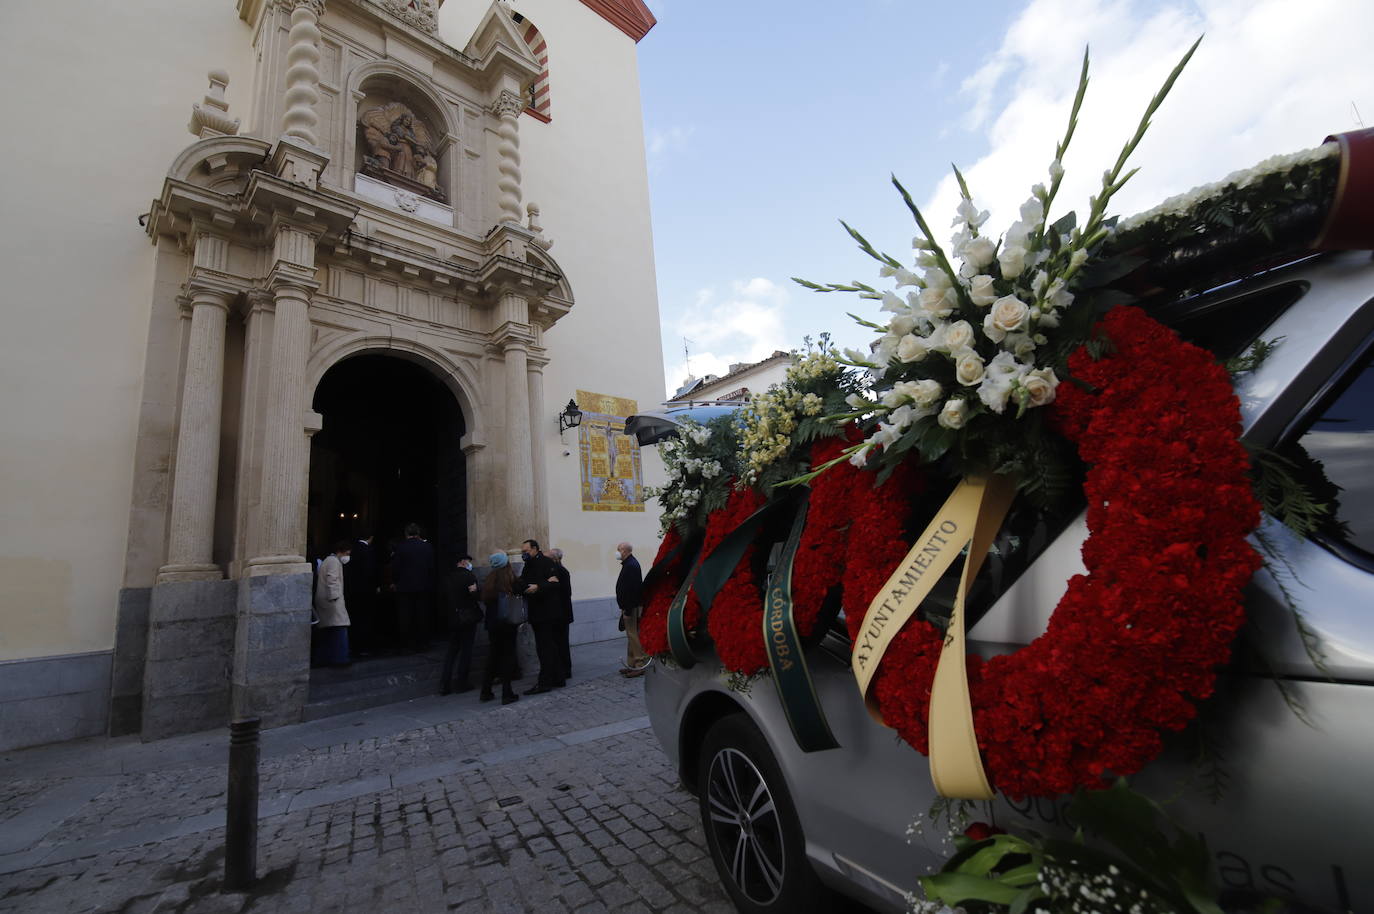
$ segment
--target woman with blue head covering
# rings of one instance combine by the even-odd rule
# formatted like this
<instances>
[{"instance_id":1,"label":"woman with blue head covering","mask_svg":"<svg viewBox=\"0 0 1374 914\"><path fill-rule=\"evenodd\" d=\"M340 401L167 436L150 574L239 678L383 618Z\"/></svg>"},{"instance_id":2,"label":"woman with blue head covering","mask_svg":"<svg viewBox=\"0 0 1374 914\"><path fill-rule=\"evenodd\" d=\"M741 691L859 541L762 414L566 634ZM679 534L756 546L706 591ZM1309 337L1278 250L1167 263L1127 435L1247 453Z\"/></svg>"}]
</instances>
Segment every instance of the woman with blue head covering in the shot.
<instances>
[{"instance_id":1,"label":"woman with blue head covering","mask_svg":"<svg viewBox=\"0 0 1374 914\"><path fill-rule=\"evenodd\" d=\"M492 687L498 676L502 684L502 705L517 701L519 697L512 686L517 665L516 644L517 624L512 621L514 611L518 608L523 609L515 592L516 580L506 553L497 552L488 557L491 568L482 584L481 597L485 607L485 625L490 637L490 653L480 696L481 701L494 700Z\"/></svg>"}]
</instances>

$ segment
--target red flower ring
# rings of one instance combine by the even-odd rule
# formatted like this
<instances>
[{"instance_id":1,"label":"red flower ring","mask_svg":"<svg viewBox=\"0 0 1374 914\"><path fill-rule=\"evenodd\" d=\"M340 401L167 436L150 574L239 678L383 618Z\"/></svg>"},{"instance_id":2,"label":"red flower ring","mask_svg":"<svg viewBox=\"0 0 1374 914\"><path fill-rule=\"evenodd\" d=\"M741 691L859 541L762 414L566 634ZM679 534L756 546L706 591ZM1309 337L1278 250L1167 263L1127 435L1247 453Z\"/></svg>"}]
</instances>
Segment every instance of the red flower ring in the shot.
<instances>
[{"instance_id":1,"label":"red flower ring","mask_svg":"<svg viewBox=\"0 0 1374 914\"><path fill-rule=\"evenodd\" d=\"M646 589L638 632L642 648L650 655L668 652L666 625L668 607L684 580L690 556L679 555L675 557L671 565ZM659 548L652 567L663 561L681 542L681 536L675 528L670 528Z\"/></svg>"},{"instance_id":2,"label":"red flower ring","mask_svg":"<svg viewBox=\"0 0 1374 914\"><path fill-rule=\"evenodd\" d=\"M687 564L693 556L683 554L674 561L674 567L651 588L640 623L640 641L645 652L652 655L668 654L669 650L667 635L667 617L669 608L690 568ZM762 506L764 498L752 490L732 490L725 507L710 515L700 555L706 556L731 532ZM684 613L684 620L688 631L694 630L699 622L702 607L696 594L694 590L689 594ZM658 561L669 552L679 539L676 530L671 530L660 548ZM712 608L719 607L721 598L731 589L727 584L717 596ZM757 603L762 610L762 595L760 590ZM759 647L762 652L761 634Z\"/></svg>"},{"instance_id":3,"label":"red flower ring","mask_svg":"<svg viewBox=\"0 0 1374 914\"><path fill-rule=\"evenodd\" d=\"M1088 574L1073 577L1044 634L1019 651L986 661L971 655L968 668L976 729L990 779L1005 794L1014 798L1067 793L1079 786L1100 787L1112 776L1134 774L1160 752L1162 732L1182 729L1195 714L1194 703L1212 693L1216 666L1227 660L1231 643L1244 618L1242 590L1261 560L1245 538L1258 525L1259 509L1248 482L1248 458L1239 440L1239 407L1226 372L1208 353L1183 341L1137 308L1115 308L1098 327L1116 349L1096 362L1082 348L1069 358L1069 372L1097 389L1093 394L1064 383L1055 408L1063 431L1090 467L1085 481L1090 535L1081 552ZM893 640L876 675L875 692L884 720L921 753L928 752L927 721L930 688L942 634L928 622L914 620Z\"/></svg>"}]
</instances>

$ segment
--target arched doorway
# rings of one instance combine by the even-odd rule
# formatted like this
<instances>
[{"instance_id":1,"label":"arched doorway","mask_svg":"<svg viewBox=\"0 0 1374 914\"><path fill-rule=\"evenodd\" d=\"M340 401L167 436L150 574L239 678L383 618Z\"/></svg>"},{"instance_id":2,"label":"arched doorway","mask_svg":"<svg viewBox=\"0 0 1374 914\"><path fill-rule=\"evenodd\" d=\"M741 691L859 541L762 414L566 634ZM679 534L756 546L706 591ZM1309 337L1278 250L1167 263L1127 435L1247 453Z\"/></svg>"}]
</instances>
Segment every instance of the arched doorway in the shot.
<instances>
[{"instance_id":1,"label":"arched doorway","mask_svg":"<svg viewBox=\"0 0 1374 914\"><path fill-rule=\"evenodd\" d=\"M434 550L439 578L468 547L466 466L461 443L466 429L465 418L452 392L432 373L413 361L389 355L369 353L346 358L333 366L320 378L312 406L323 417L322 428L311 441L307 534L312 558L326 554L337 540L355 540L372 534L379 595L368 605L358 606L352 634L356 652L374 656L404 650L394 624L387 567L393 543L403 538L406 524L417 523ZM422 623L433 640L445 635L436 608Z\"/></svg>"}]
</instances>

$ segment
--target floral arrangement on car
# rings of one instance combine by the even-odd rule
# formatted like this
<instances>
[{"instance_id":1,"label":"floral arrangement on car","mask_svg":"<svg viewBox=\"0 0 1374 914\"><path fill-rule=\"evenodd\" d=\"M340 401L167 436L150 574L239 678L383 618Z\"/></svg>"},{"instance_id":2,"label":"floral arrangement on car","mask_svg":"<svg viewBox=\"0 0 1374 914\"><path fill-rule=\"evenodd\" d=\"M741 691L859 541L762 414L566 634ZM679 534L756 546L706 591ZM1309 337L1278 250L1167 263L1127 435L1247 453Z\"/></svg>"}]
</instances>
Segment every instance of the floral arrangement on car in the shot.
<instances>
[{"instance_id":1,"label":"floral arrangement on car","mask_svg":"<svg viewBox=\"0 0 1374 914\"><path fill-rule=\"evenodd\" d=\"M1228 368L1132 304L1153 294L1215 284L1227 244L1255 245L1272 252L1295 237L1308 241L1330 207L1340 160L1336 144L1266 162L1122 223L1107 214L1111 200L1137 171L1126 164L1197 45L1193 45L1166 79L1103 180L1081 224L1073 212L1051 219L1089 78L1086 52L1068 124L1048 169L1005 232L992 234L962 175L953 238L944 248L904 187L892 180L919 228L911 264L876 249L854 228L843 226L893 287L796 281L817 292L849 292L880 302L888 323L862 322L877 333L870 351L810 352L797 359L784 382L733 417L687 431L665 454L670 481L660 490L668 533L650 576L641 636L645 650L686 666L694 662L693 639L709 635L724 667L736 680L771 672L803 750L834 745L805 674L805 652L844 610L858 687L872 712L930 760L938 790L959 797L1058 795L1135 773L1161 751L1163 734L1183 728L1195 715L1244 620L1242 590L1262 560L1247 540L1278 496L1258 498ZM963 652L965 601L987 552L1016 545L996 533L1015 500L1035 512L1075 512L1086 501L1085 573L1071 578L1044 634L1014 653L986 660ZM1313 516L1325 507L1285 487L1283 501Z\"/></svg>"}]
</instances>

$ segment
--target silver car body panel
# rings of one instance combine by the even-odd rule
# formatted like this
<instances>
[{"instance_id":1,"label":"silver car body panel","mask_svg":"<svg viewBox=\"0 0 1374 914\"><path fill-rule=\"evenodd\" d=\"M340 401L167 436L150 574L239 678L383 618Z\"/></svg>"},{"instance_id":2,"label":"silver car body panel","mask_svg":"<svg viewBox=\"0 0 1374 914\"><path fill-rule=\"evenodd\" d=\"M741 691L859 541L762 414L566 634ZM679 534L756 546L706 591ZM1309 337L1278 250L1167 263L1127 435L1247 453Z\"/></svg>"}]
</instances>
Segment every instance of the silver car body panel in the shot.
<instances>
[{"instance_id":1,"label":"silver car body panel","mask_svg":"<svg viewBox=\"0 0 1374 914\"><path fill-rule=\"evenodd\" d=\"M1263 570L1249 588L1250 616L1271 668L1284 679L1287 699L1272 679L1235 670L1222 674L1217 690L1227 692L1227 715L1208 730L1219 739L1229 780L1221 799L1213 801L1189 747L1179 738L1133 782L1169 805L1171 816L1206 835L1224 887L1288 893L1333 912L1374 910L1374 791L1365 780L1374 764L1374 574L1268 519L1264 531L1297 573L1286 582L1326 658L1319 670L1305 649L1275 581ZM953 850L933 824L910 836L907 828L922 820L936 798L926 759L868 716L848 667L847 644L831 636L808 655L818 695L840 748L807 754L797 749L770 678L759 679L744 693L729 690L719 662L709 653L690 671L655 662L645 683L652 726L667 755L682 768L693 763L681 756L682 723L696 701L727 699L752 718L773 748L805 832L808 854L821 878L883 910L904 910L898 890L916 891L917 877L938 868ZM1224 298L1298 280L1309 290L1261 335L1284 340L1264 363L1238 383L1247 435L1262 445L1276 441L1328 387L1335 373L1374 337L1374 265L1366 252L1322 257L1242 283L1208 299ZM1016 649L1041 634L1071 575L1084 571L1078 554L1088 531L1081 516L1042 553L970 632L971 649L987 655ZM1000 797L974 818L1045 828L1064 828L1067 797L1014 803ZM1307 723L1288 704L1297 701Z\"/></svg>"}]
</instances>

